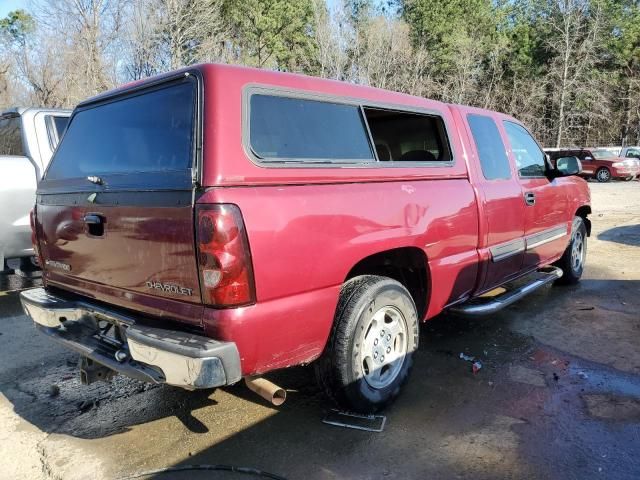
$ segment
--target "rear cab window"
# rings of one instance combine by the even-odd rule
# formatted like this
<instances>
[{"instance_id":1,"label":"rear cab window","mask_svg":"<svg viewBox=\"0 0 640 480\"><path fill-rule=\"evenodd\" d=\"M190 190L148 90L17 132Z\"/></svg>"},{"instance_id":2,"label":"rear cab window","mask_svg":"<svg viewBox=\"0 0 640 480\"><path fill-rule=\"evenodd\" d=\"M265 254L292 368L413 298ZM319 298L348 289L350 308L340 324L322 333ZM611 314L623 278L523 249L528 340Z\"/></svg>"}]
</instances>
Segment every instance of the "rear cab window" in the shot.
<instances>
[{"instance_id":1,"label":"rear cab window","mask_svg":"<svg viewBox=\"0 0 640 480\"><path fill-rule=\"evenodd\" d=\"M7 116L0 118L0 155L15 156L25 156L26 152L24 147L22 133L22 124L20 116L15 115L13 116Z\"/></svg>"},{"instance_id":2,"label":"rear cab window","mask_svg":"<svg viewBox=\"0 0 640 480\"><path fill-rule=\"evenodd\" d=\"M79 108L72 117L45 176L45 181L54 181L101 176L141 177L141 181L149 181L149 174L169 174L177 172L189 172L192 164L194 136L194 117L196 97L194 81L185 80L179 82L127 95L100 103Z\"/></svg>"},{"instance_id":3,"label":"rear cab window","mask_svg":"<svg viewBox=\"0 0 640 480\"><path fill-rule=\"evenodd\" d=\"M357 103L341 103L332 99L323 100L284 96L280 94L252 93L249 97L248 125L245 125L245 144L255 161L264 165L287 164L291 163L310 166L314 164L340 164L378 166L427 164L450 165L453 160L443 119L437 115L412 112Z\"/></svg>"}]
</instances>

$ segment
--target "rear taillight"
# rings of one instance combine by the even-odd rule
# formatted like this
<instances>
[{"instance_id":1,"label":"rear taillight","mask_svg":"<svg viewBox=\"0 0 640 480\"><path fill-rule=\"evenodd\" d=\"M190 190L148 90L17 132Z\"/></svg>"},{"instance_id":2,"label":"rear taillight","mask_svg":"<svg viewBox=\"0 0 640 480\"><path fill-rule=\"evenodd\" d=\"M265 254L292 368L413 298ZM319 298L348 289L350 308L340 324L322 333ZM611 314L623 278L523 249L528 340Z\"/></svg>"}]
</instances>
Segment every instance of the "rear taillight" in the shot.
<instances>
[{"instance_id":1,"label":"rear taillight","mask_svg":"<svg viewBox=\"0 0 640 480\"><path fill-rule=\"evenodd\" d=\"M31 240L34 251L36 262L38 264L40 264L40 257L36 233L36 229L35 206L30 212L30 216Z\"/></svg>"},{"instance_id":2,"label":"rear taillight","mask_svg":"<svg viewBox=\"0 0 640 480\"><path fill-rule=\"evenodd\" d=\"M230 307L250 304L255 302L255 289L251 257L246 231L239 208L231 204L216 204L212 205L196 205L198 258L202 298L204 303L210 305L218 307Z\"/></svg>"}]
</instances>

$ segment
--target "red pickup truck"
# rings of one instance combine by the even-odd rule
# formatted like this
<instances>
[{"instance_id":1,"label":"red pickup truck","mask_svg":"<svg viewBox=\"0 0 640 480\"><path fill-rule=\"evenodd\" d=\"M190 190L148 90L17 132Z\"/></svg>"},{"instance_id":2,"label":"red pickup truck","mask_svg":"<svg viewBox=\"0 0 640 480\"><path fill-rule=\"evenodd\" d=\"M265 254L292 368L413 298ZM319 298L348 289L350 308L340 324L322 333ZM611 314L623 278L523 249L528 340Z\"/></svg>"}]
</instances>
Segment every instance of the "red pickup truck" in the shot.
<instances>
[{"instance_id":1,"label":"red pickup truck","mask_svg":"<svg viewBox=\"0 0 640 480\"><path fill-rule=\"evenodd\" d=\"M258 377L260 373L315 361L320 382L339 405L352 411L373 412L393 401L408 376L418 344L418 323L449 309L463 315L488 315L552 281L577 282L583 272L589 228L590 196L576 157L559 158L552 167L537 142L517 119L495 112L438 102L383 90L279 72L206 64L145 80L93 97L78 106L39 188L33 216L34 242L43 270L44 287L21 292L21 302L39 330L79 353L82 382L108 379L117 372L142 380L194 389L230 385L244 378L252 389L281 402L283 393ZM504 285L507 292L492 296L482 295Z\"/></svg>"}]
</instances>

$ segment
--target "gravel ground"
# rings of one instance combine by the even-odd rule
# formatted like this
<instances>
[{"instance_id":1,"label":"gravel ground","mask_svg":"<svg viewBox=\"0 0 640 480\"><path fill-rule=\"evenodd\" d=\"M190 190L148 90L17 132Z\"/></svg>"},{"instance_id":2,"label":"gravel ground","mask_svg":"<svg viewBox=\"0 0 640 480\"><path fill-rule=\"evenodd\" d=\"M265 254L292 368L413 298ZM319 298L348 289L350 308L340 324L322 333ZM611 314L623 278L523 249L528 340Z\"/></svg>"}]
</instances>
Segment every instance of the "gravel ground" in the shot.
<instances>
[{"instance_id":1,"label":"gravel ground","mask_svg":"<svg viewBox=\"0 0 640 480\"><path fill-rule=\"evenodd\" d=\"M331 427L321 422L327 406L307 367L277 373L271 378L288 389L289 400L280 408L269 406L242 386L202 392L187 392L169 387L148 386L119 376L110 384L79 385L76 369L77 358L37 334L21 310L15 290L39 283L12 275L0 277L0 395L0 479L113 479L160 468L201 464L220 464L255 467L291 479L447 478L490 479L501 478L640 479L640 182L614 182L607 184L590 183L593 199L593 232L589 242L588 266L580 286L546 288L491 318L471 321L443 315L425 324L421 331L421 343L412 377L401 397L387 412L387 426L381 434ZM252 478L245 473L191 472L147 475L141 478ZM458 358L461 351L480 359L484 367L474 376L468 363Z\"/></svg>"}]
</instances>

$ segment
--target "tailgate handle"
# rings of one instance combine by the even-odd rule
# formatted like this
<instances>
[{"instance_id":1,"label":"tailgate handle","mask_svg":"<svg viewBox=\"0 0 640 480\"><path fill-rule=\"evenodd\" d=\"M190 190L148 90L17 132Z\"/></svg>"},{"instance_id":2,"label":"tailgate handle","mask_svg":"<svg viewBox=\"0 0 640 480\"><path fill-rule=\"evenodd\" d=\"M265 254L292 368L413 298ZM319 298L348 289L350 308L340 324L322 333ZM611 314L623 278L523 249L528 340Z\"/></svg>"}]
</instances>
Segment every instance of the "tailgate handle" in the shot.
<instances>
[{"instance_id":1,"label":"tailgate handle","mask_svg":"<svg viewBox=\"0 0 640 480\"><path fill-rule=\"evenodd\" d=\"M84 221L86 224L93 225L97 225L102 223L102 218L98 215L93 214L89 214L84 217Z\"/></svg>"},{"instance_id":2,"label":"tailgate handle","mask_svg":"<svg viewBox=\"0 0 640 480\"><path fill-rule=\"evenodd\" d=\"M88 214L84 216L84 221L87 227L88 233L89 236L98 237L102 237L104 234L104 226L105 220L102 216L95 214Z\"/></svg>"}]
</instances>

